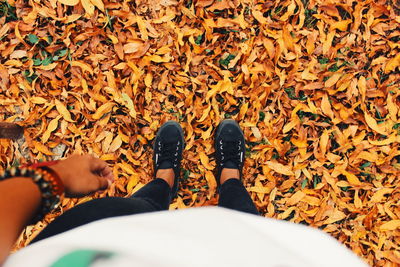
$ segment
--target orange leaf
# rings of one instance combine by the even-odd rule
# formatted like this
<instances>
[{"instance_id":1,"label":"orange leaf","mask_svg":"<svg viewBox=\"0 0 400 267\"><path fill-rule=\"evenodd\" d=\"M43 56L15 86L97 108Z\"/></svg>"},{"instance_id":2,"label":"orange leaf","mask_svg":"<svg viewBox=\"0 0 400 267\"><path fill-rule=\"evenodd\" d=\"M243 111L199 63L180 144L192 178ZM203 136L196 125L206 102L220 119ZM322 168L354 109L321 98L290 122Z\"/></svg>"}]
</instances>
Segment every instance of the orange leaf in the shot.
<instances>
[{"instance_id":1,"label":"orange leaf","mask_svg":"<svg viewBox=\"0 0 400 267\"><path fill-rule=\"evenodd\" d=\"M290 197L286 202L287 207L288 206L292 206L296 204L307 195L301 191L298 191Z\"/></svg>"},{"instance_id":2,"label":"orange leaf","mask_svg":"<svg viewBox=\"0 0 400 267\"><path fill-rule=\"evenodd\" d=\"M290 176L290 175L294 175L293 171L292 170L289 166L281 164L281 163L271 161L267 161L266 164L273 170L278 173Z\"/></svg>"},{"instance_id":3,"label":"orange leaf","mask_svg":"<svg viewBox=\"0 0 400 267\"><path fill-rule=\"evenodd\" d=\"M326 79L325 86L326 87L330 87L336 84L342 75L341 73L337 73L333 74L327 81Z\"/></svg>"},{"instance_id":4,"label":"orange leaf","mask_svg":"<svg viewBox=\"0 0 400 267\"><path fill-rule=\"evenodd\" d=\"M395 68L400 66L400 53L397 53L397 55L391 59L386 63L385 69L385 73L388 73L394 70Z\"/></svg>"},{"instance_id":5,"label":"orange leaf","mask_svg":"<svg viewBox=\"0 0 400 267\"><path fill-rule=\"evenodd\" d=\"M213 195L214 194L217 187L216 178L215 180L214 174L210 171L206 171L205 176L206 179L208 184L209 190L209 197Z\"/></svg>"},{"instance_id":6,"label":"orange leaf","mask_svg":"<svg viewBox=\"0 0 400 267\"><path fill-rule=\"evenodd\" d=\"M62 116L58 116L54 119L49 122L47 129L44 133L42 137L42 142L45 143L47 142L52 132L57 129L58 125L58 122L61 117Z\"/></svg>"},{"instance_id":7,"label":"orange leaf","mask_svg":"<svg viewBox=\"0 0 400 267\"><path fill-rule=\"evenodd\" d=\"M103 115L111 111L115 104L113 102L110 102L106 103L101 106L96 110L95 115L94 113L92 117L95 121L96 120L100 119Z\"/></svg>"},{"instance_id":8,"label":"orange leaf","mask_svg":"<svg viewBox=\"0 0 400 267\"><path fill-rule=\"evenodd\" d=\"M382 231L389 230L397 230L395 229L400 228L400 220L392 220L390 221L385 223L380 226L380 230L384 230Z\"/></svg>"},{"instance_id":9,"label":"orange leaf","mask_svg":"<svg viewBox=\"0 0 400 267\"><path fill-rule=\"evenodd\" d=\"M331 105L329 101L328 97L326 94L322 97L321 104L321 108L323 113L327 116L332 119L334 118L334 114L332 110Z\"/></svg>"},{"instance_id":10,"label":"orange leaf","mask_svg":"<svg viewBox=\"0 0 400 267\"><path fill-rule=\"evenodd\" d=\"M60 3L66 5L70 6L74 6L78 4L79 2L79 0L58 0Z\"/></svg>"},{"instance_id":11,"label":"orange leaf","mask_svg":"<svg viewBox=\"0 0 400 267\"><path fill-rule=\"evenodd\" d=\"M383 135L388 135L386 131L378 125L375 119L367 113L364 114L367 125L373 130Z\"/></svg>"},{"instance_id":12,"label":"orange leaf","mask_svg":"<svg viewBox=\"0 0 400 267\"><path fill-rule=\"evenodd\" d=\"M357 186L361 185L361 183L359 179L358 180L357 176L351 173L346 171L347 170L342 170L341 173L346 176L347 179L350 184L353 185Z\"/></svg>"},{"instance_id":13,"label":"orange leaf","mask_svg":"<svg viewBox=\"0 0 400 267\"><path fill-rule=\"evenodd\" d=\"M65 120L69 122L74 122L71 117L71 115L67 108L58 100L56 98L55 101L56 108L59 113L64 119Z\"/></svg>"},{"instance_id":14,"label":"orange leaf","mask_svg":"<svg viewBox=\"0 0 400 267\"><path fill-rule=\"evenodd\" d=\"M87 71L88 72L92 75L93 75L93 70L91 66L85 63L77 61L72 61L70 62L71 66L76 67L80 67L83 71ZM90 0L86 0L88 1Z\"/></svg>"},{"instance_id":15,"label":"orange leaf","mask_svg":"<svg viewBox=\"0 0 400 267\"><path fill-rule=\"evenodd\" d=\"M203 152L200 152L199 154L200 160L202 164L205 168L209 170L213 170L215 168L211 165L210 165L208 156Z\"/></svg>"},{"instance_id":16,"label":"orange leaf","mask_svg":"<svg viewBox=\"0 0 400 267\"><path fill-rule=\"evenodd\" d=\"M36 141L32 141L33 144L36 150L46 155L49 155L50 156L55 154L49 150L46 146L41 143Z\"/></svg>"}]
</instances>

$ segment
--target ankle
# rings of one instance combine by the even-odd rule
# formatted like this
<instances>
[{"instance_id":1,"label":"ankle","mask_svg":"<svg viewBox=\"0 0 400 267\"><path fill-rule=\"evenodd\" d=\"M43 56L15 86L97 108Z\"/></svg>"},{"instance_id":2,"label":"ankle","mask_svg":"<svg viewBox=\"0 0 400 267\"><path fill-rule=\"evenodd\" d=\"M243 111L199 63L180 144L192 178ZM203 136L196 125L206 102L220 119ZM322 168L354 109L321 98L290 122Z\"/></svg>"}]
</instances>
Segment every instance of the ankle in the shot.
<instances>
[{"instance_id":1,"label":"ankle","mask_svg":"<svg viewBox=\"0 0 400 267\"><path fill-rule=\"evenodd\" d=\"M174 184L175 178L174 170L171 168L169 169L159 169L157 172L155 177L161 179L162 179L167 182L170 187L172 188Z\"/></svg>"},{"instance_id":2,"label":"ankle","mask_svg":"<svg viewBox=\"0 0 400 267\"><path fill-rule=\"evenodd\" d=\"M224 168L221 173L220 179L220 183L221 185L226 181L230 179L236 179L240 180L240 173L238 169L236 169Z\"/></svg>"}]
</instances>

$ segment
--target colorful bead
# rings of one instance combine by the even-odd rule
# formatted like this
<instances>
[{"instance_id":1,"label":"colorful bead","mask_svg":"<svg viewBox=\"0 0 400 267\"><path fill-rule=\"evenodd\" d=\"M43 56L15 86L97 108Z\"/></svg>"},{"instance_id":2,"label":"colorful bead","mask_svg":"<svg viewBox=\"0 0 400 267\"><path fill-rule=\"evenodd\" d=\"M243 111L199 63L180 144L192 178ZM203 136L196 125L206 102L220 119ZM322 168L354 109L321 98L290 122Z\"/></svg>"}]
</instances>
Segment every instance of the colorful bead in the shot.
<instances>
[{"instance_id":1,"label":"colorful bead","mask_svg":"<svg viewBox=\"0 0 400 267\"><path fill-rule=\"evenodd\" d=\"M61 189L63 187L56 181L60 179L57 176L57 180L53 175L45 170L41 169L23 168L19 168L13 167L6 170L2 176L0 176L0 181L11 178L20 176L25 177L31 178L38 186L41 191L42 202L42 206L40 211L37 215L32 222L33 223L40 220L48 213L59 206L60 202L60 195L58 195L63 193Z\"/></svg>"}]
</instances>

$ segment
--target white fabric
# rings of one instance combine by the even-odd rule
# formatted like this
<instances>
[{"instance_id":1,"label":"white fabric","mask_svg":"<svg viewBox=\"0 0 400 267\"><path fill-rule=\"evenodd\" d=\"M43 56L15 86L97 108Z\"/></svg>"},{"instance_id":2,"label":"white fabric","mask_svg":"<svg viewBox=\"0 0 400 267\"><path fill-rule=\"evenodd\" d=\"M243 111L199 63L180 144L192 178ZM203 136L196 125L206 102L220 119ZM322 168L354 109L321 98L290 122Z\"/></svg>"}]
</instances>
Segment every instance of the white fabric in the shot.
<instances>
[{"instance_id":1,"label":"white fabric","mask_svg":"<svg viewBox=\"0 0 400 267\"><path fill-rule=\"evenodd\" d=\"M352 266L350 267L367 266L358 257L333 238L321 231L308 227L274 219L270 219L216 207L205 207L182 210L157 212L129 216L115 217L94 222L53 237L41 241L21 250L10 257L6 262L5 267L28 266L49 266L62 256L75 249L92 249L117 252L117 256L97 262L93 266L161 266L165 267L212 266L227 266L254 267L258 266L291 267Z\"/></svg>"}]
</instances>

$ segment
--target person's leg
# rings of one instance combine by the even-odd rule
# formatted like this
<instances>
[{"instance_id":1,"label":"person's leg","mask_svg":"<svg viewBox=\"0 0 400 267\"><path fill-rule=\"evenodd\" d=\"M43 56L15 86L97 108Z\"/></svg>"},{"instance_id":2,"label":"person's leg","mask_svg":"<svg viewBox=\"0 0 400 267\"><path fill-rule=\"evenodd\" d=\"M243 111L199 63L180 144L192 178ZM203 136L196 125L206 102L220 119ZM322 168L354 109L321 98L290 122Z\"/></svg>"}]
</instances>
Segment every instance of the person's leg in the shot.
<instances>
[{"instance_id":1,"label":"person's leg","mask_svg":"<svg viewBox=\"0 0 400 267\"><path fill-rule=\"evenodd\" d=\"M239 211L257 215L259 214L256 207L247 191L241 181L245 152L245 141L243 133L237 123L232 120L224 120L219 125L215 135L215 151L217 167L217 176L216 178L219 185L219 191L220 195L219 202L219 206Z\"/></svg>"},{"instance_id":2,"label":"person's leg","mask_svg":"<svg viewBox=\"0 0 400 267\"><path fill-rule=\"evenodd\" d=\"M149 183L142 188L129 198L109 197L92 200L79 205L67 211L58 217L45 228L31 243L34 243L41 240L64 232L97 220L119 216L130 215L156 211L167 210L170 202L170 196L171 188L165 180L158 178Z\"/></svg>"},{"instance_id":3,"label":"person's leg","mask_svg":"<svg viewBox=\"0 0 400 267\"><path fill-rule=\"evenodd\" d=\"M219 206L235 210L252 214L259 215L259 213L255 205L247 191L239 179L231 178L233 179L229 179L220 186L219 192L220 196L218 206Z\"/></svg>"},{"instance_id":4,"label":"person's leg","mask_svg":"<svg viewBox=\"0 0 400 267\"><path fill-rule=\"evenodd\" d=\"M153 153L154 163L155 179L139 190L129 198L110 197L92 200L77 206L67 211L57 218L44 229L31 243L33 243L43 239L72 229L79 226L98 220L111 217L136 214L156 211L167 210L172 199L177 193L179 179L180 165L184 144L182 128L175 122L170 121L164 124L158 132L155 141L155 148Z\"/></svg>"}]
</instances>

